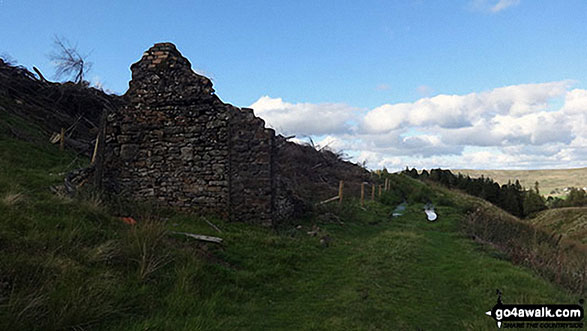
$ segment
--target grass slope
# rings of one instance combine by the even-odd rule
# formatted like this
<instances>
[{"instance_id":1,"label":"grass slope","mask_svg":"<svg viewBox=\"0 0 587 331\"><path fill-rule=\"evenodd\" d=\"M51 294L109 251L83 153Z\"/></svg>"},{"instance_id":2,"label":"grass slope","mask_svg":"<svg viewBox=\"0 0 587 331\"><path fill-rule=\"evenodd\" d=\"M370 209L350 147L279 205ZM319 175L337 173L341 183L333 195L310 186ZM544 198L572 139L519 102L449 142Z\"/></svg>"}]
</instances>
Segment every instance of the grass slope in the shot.
<instances>
[{"instance_id":1,"label":"grass slope","mask_svg":"<svg viewBox=\"0 0 587 331\"><path fill-rule=\"evenodd\" d=\"M587 244L587 207L570 207L568 208L561 208L545 210L527 221L535 225L546 229L557 234L561 234L570 239L578 241L584 244Z\"/></svg>"},{"instance_id":2,"label":"grass slope","mask_svg":"<svg viewBox=\"0 0 587 331\"><path fill-rule=\"evenodd\" d=\"M403 217L389 219L389 209L371 206L369 213L374 220L380 220L381 224L357 223L343 227L333 225L326 228L336 240L332 246L319 252L296 270L269 286L263 285L260 293L266 293L263 299L237 313L241 316L259 316L253 319L246 318L239 323L227 326L251 329L363 329L367 330L384 329L422 330L493 329L495 325L482 314L495 300L495 289L499 288L508 293L507 301L514 302L568 301L575 300L523 269L496 258L458 233L459 214L450 208L440 208L441 221L437 223L426 222L420 205L410 207Z\"/></svg>"},{"instance_id":3,"label":"grass slope","mask_svg":"<svg viewBox=\"0 0 587 331\"><path fill-rule=\"evenodd\" d=\"M533 188L537 180L539 183L540 193L545 196L562 196L566 194L562 190L567 187L575 187L580 188L587 187L587 166L586 168L566 169L538 170L476 170L458 169L450 170L455 174L459 173L477 178L482 176L490 178L501 185L506 184L510 179L513 183L517 179L525 188Z\"/></svg>"},{"instance_id":4,"label":"grass slope","mask_svg":"<svg viewBox=\"0 0 587 331\"><path fill-rule=\"evenodd\" d=\"M426 222L421 204L411 203L403 217L389 218L394 206L371 202L364 211L354 201L347 201L341 209L334 205L325 207L344 221L344 226L324 218L301 221L302 229L287 225L275 231L248 225L210 219L223 230L218 234L199 217L125 205L140 222L130 227L114 217L96 194L72 199L53 195L46 187L61 182L64 170L76 166L74 155L59 153L55 146L39 147L0 136L0 324L0 329L192 330L332 329L363 330L388 329L416 330L495 329L494 321L483 314L496 303L495 288L502 289L506 303L574 303L579 298L551 284L527 269L513 265L495 251L483 247L464 236L460 230L462 210L450 204L438 207L439 220L435 223ZM224 246L208 245L169 234L169 230L221 236L226 241ZM315 223L321 228L318 238L306 234ZM333 240L327 248L320 244L319 237L327 235Z\"/></svg>"}]
</instances>

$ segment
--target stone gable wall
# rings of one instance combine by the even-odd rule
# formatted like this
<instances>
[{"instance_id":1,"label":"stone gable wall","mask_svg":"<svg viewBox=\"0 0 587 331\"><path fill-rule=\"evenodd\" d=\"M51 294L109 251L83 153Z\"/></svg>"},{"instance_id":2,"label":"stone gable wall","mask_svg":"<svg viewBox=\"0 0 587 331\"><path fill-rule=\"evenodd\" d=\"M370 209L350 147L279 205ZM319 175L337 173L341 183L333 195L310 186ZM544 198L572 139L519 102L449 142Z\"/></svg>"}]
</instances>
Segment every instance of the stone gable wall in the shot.
<instances>
[{"instance_id":1,"label":"stone gable wall","mask_svg":"<svg viewBox=\"0 0 587 331\"><path fill-rule=\"evenodd\" d=\"M275 156L275 131L265 128L263 120L254 116L252 109L242 109L223 103L215 94L210 80L192 71L190 62L181 55L172 43L161 43L154 46L144 53L142 59L131 66L132 79L126 96L129 102L126 106L105 115L103 126L105 142L98 164L99 182L107 191L120 193L138 200L155 200L161 204L199 213L214 213L235 220L271 225L278 219L287 218L288 210L275 211L276 184L274 168ZM281 200L288 199L282 195Z\"/></svg>"}]
</instances>

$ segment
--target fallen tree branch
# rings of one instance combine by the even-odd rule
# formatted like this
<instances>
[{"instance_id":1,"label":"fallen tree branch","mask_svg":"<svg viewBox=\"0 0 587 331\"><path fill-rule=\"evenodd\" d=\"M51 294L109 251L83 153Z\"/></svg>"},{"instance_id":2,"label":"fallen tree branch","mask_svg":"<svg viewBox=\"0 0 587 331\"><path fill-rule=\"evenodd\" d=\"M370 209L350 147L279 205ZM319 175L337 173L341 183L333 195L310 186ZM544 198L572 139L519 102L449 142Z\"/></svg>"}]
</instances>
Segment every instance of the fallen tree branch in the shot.
<instances>
[{"instance_id":1,"label":"fallen tree branch","mask_svg":"<svg viewBox=\"0 0 587 331\"><path fill-rule=\"evenodd\" d=\"M323 165L321 164L323 163L319 163L317 164L311 168L312 170L317 168Z\"/></svg>"},{"instance_id":2,"label":"fallen tree branch","mask_svg":"<svg viewBox=\"0 0 587 331\"><path fill-rule=\"evenodd\" d=\"M204 221L210 226L218 232L221 233L223 232L214 224L205 218L204 217Z\"/></svg>"},{"instance_id":3,"label":"fallen tree branch","mask_svg":"<svg viewBox=\"0 0 587 331\"><path fill-rule=\"evenodd\" d=\"M338 195L336 196L320 202L316 205L321 205L325 204L329 202L335 201L339 199L339 196Z\"/></svg>"},{"instance_id":4,"label":"fallen tree branch","mask_svg":"<svg viewBox=\"0 0 587 331\"><path fill-rule=\"evenodd\" d=\"M175 234L182 235L193 238L197 240L208 242L210 242L220 244L223 242L223 239L218 237L209 236L197 234L183 232L179 232L173 231L169 233Z\"/></svg>"},{"instance_id":5,"label":"fallen tree branch","mask_svg":"<svg viewBox=\"0 0 587 331\"><path fill-rule=\"evenodd\" d=\"M86 122L92 126L94 128L98 128L98 126L86 118L84 117L82 117L85 121Z\"/></svg>"},{"instance_id":6,"label":"fallen tree branch","mask_svg":"<svg viewBox=\"0 0 587 331\"><path fill-rule=\"evenodd\" d=\"M34 66L33 65L33 70L36 72L39 77L39 79L43 82L47 82L47 81L40 71L39 69Z\"/></svg>"},{"instance_id":7,"label":"fallen tree branch","mask_svg":"<svg viewBox=\"0 0 587 331\"><path fill-rule=\"evenodd\" d=\"M90 156L91 144L90 142L73 139L74 138L65 137L65 144L68 146L72 147L74 150L83 152L84 154L85 155Z\"/></svg>"}]
</instances>

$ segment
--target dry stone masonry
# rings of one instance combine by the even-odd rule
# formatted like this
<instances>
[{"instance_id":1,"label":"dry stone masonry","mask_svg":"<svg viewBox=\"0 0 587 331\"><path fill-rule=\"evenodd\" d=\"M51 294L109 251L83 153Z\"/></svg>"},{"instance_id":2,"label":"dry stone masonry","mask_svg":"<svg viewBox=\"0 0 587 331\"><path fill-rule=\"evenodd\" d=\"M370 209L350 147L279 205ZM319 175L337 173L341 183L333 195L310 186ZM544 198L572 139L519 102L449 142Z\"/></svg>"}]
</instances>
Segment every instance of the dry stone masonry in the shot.
<instances>
[{"instance_id":1,"label":"dry stone masonry","mask_svg":"<svg viewBox=\"0 0 587 331\"><path fill-rule=\"evenodd\" d=\"M275 170L276 140L275 131L265 128L263 119L255 117L251 109L239 108L223 103L215 94L209 79L194 72L189 61L170 43L158 43L144 53L140 61L131 66L132 79L125 97L129 100L125 106L105 114L102 126L104 142L96 170L98 181L107 191L120 193L139 200L154 200L164 205L201 213L215 213L234 220L270 225L279 220L290 216L295 205Z\"/></svg>"}]
</instances>

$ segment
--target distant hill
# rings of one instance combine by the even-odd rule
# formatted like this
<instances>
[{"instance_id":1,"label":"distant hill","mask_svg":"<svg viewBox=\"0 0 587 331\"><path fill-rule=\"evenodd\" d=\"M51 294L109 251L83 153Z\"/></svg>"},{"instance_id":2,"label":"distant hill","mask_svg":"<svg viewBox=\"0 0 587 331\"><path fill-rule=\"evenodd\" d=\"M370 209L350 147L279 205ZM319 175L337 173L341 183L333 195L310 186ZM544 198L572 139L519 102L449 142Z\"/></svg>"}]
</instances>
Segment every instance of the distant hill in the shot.
<instances>
[{"instance_id":1,"label":"distant hill","mask_svg":"<svg viewBox=\"0 0 587 331\"><path fill-rule=\"evenodd\" d=\"M575 187L580 188L587 187L587 167L583 168L569 169L535 170L480 170L458 169L450 169L454 174L461 173L466 176L475 177L488 177L500 184L506 184L510 179L513 183L517 178L524 187L529 188L534 187L534 184L537 180L539 183L540 193L545 196L562 196L566 195L565 188L570 187Z\"/></svg>"}]
</instances>

